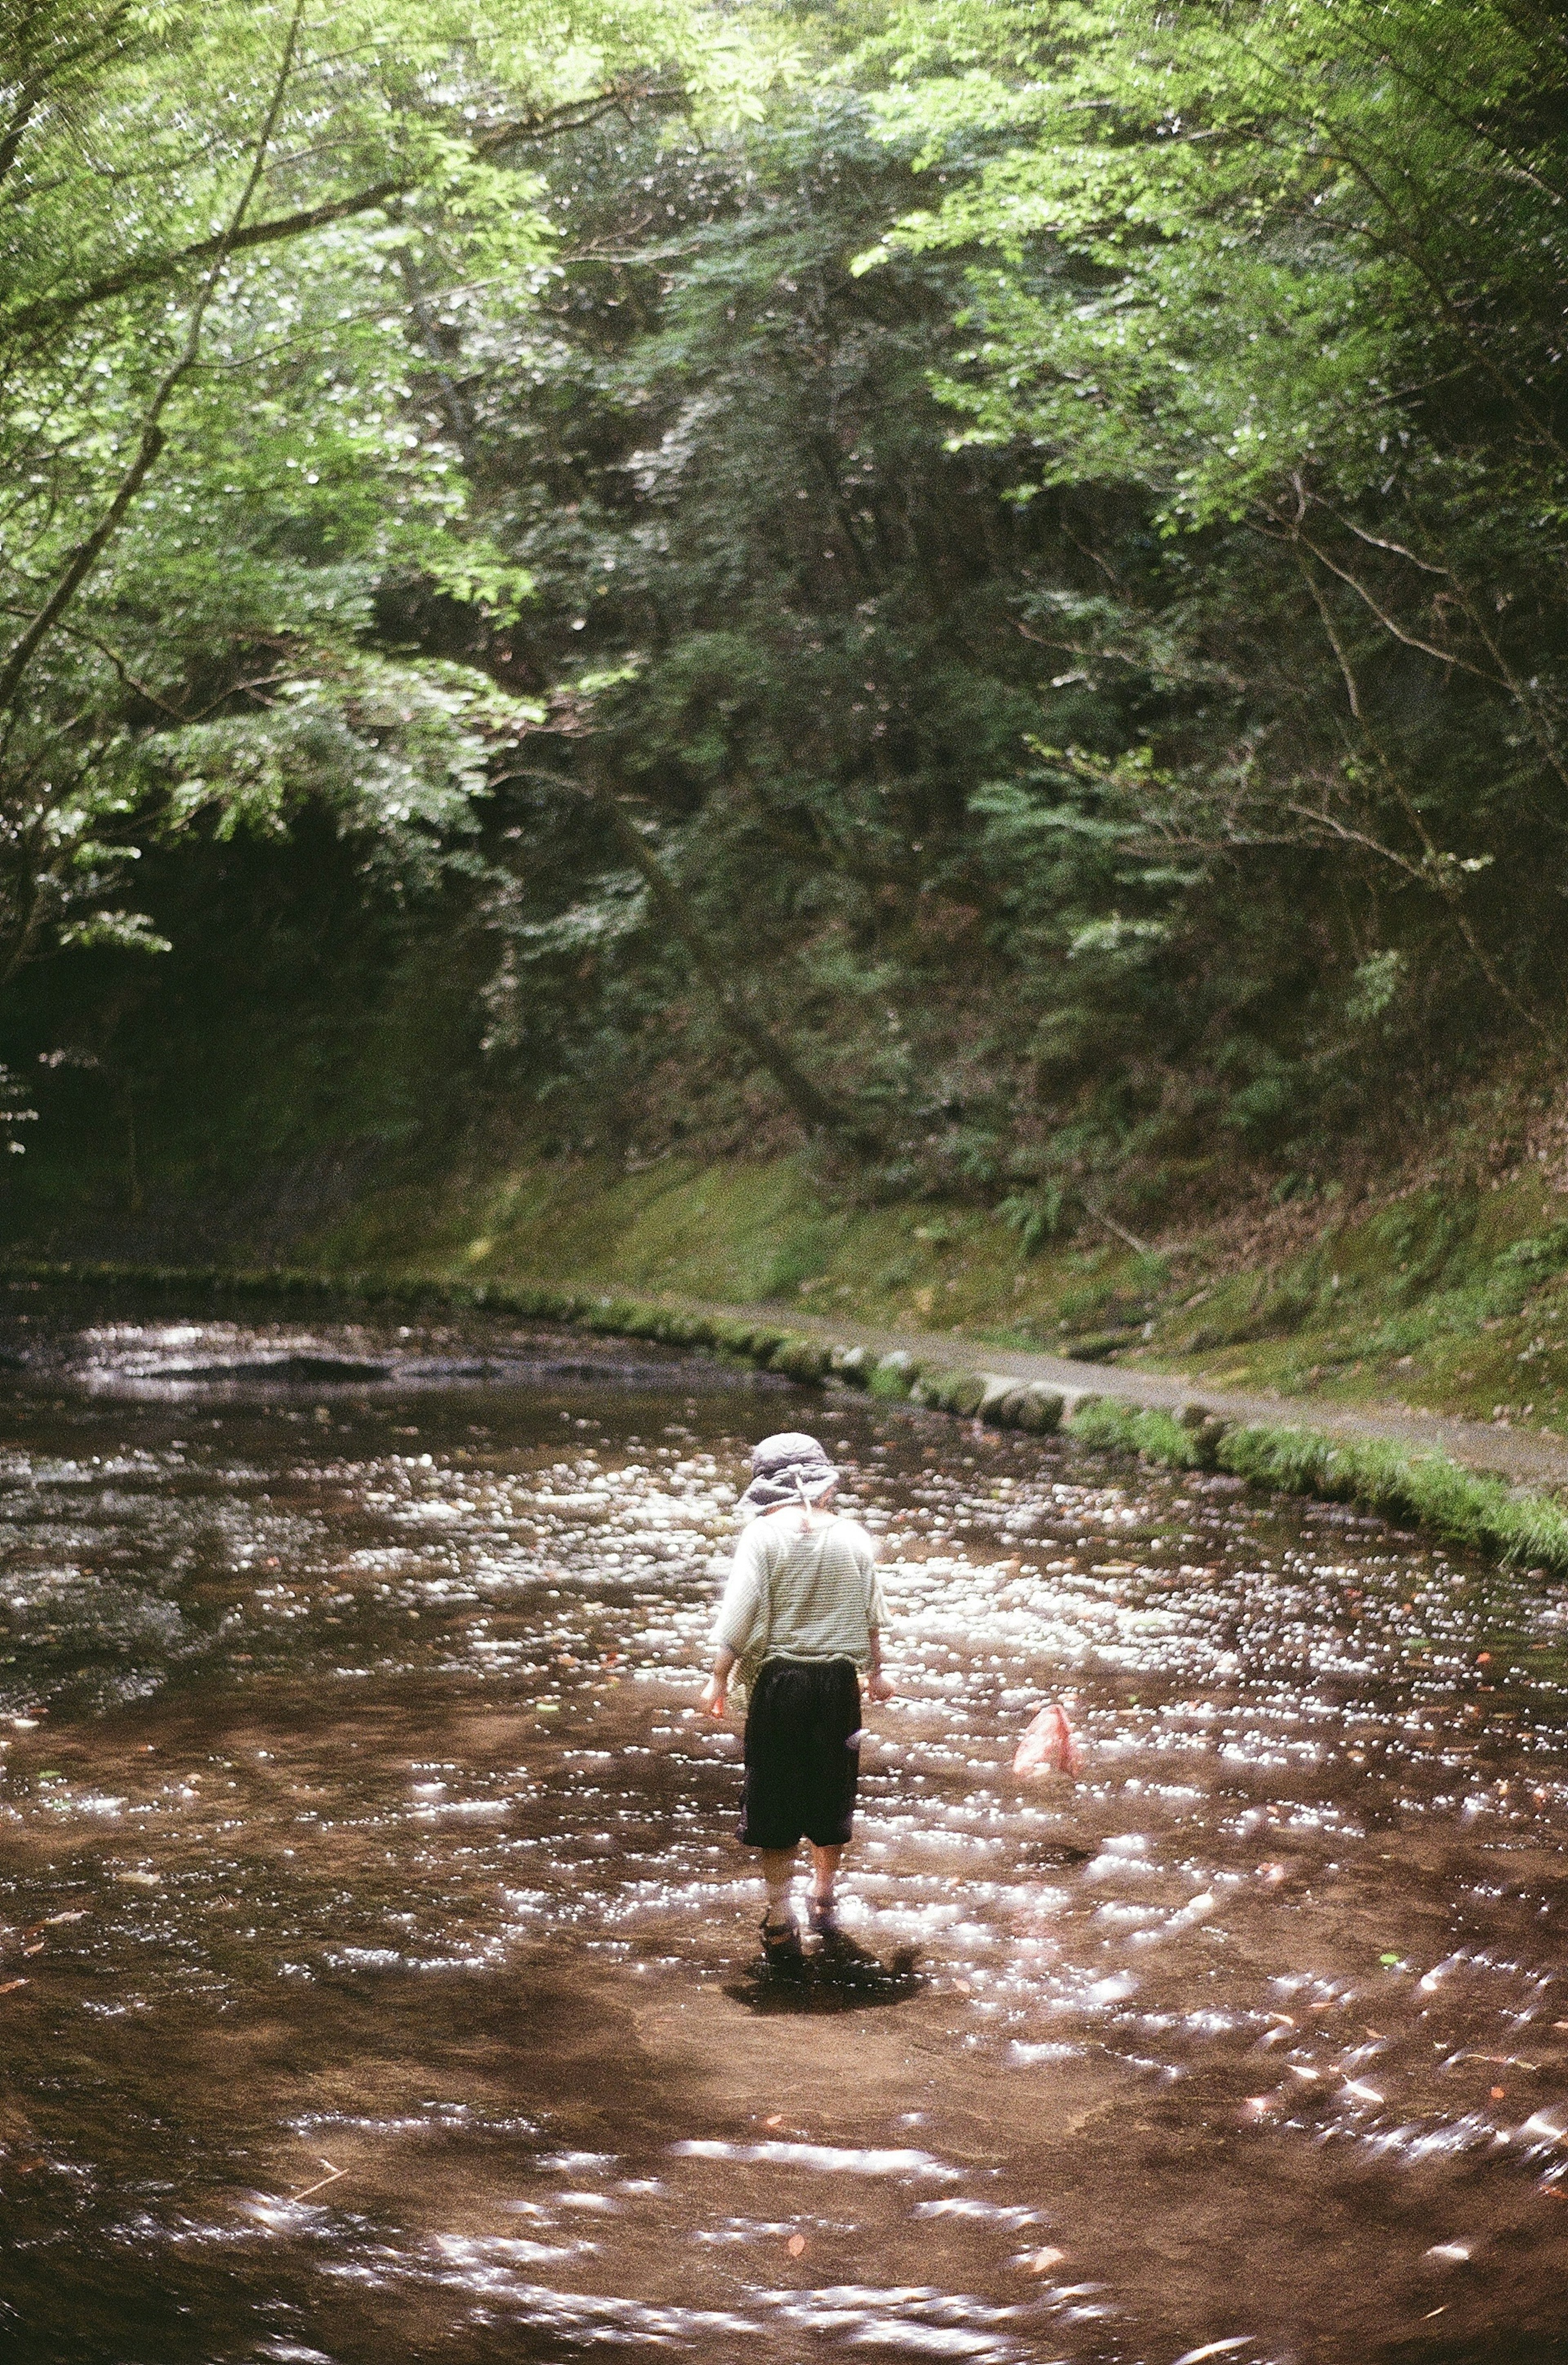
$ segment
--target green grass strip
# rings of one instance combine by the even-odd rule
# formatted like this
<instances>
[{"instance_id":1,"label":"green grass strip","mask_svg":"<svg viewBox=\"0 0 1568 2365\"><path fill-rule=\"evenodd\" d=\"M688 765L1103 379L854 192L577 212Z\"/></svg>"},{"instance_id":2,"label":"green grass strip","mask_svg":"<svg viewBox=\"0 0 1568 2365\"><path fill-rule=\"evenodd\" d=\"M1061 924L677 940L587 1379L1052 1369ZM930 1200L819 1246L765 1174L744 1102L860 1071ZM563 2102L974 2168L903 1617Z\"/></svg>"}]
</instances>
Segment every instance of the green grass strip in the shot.
<instances>
[{"instance_id":1,"label":"green grass strip","mask_svg":"<svg viewBox=\"0 0 1568 2365\"><path fill-rule=\"evenodd\" d=\"M1157 1409L1139 1409L1106 1396L1097 1395L1083 1400L1068 1425L1075 1442L1103 1449L1137 1452L1159 1464L1180 1468L1214 1467L1213 1456L1204 1452L1201 1434L1184 1427L1170 1414Z\"/></svg>"},{"instance_id":2,"label":"green grass strip","mask_svg":"<svg viewBox=\"0 0 1568 2365\"><path fill-rule=\"evenodd\" d=\"M1271 1490L1357 1503L1394 1519L1415 1522L1448 1541L1496 1557L1507 1564L1556 1572L1568 1571L1568 1512L1551 1496L1514 1490L1505 1480L1467 1470L1438 1452L1409 1452L1385 1440L1345 1440L1294 1426L1263 1424L1193 1430L1161 1411L1138 1410L1102 1396L1084 1401L1069 1426L1072 1440L1093 1448L1136 1452L1152 1463L1178 1468L1214 1467Z\"/></svg>"}]
</instances>

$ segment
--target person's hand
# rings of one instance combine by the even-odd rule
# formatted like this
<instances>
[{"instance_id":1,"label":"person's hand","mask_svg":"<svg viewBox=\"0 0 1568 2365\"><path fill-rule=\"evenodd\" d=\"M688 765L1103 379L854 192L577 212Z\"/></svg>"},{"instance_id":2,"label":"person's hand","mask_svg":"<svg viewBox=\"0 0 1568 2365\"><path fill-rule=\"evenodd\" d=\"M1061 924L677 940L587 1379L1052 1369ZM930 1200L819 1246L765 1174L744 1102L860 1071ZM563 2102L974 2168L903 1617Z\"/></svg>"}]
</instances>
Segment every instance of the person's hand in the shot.
<instances>
[{"instance_id":1,"label":"person's hand","mask_svg":"<svg viewBox=\"0 0 1568 2365\"><path fill-rule=\"evenodd\" d=\"M886 1702L895 1697L895 1687L890 1679L879 1669L868 1677L867 1689L870 1698L877 1702Z\"/></svg>"},{"instance_id":2,"label":"person's hand","mask_svg":"<svg viewBox=\"0 0 1568 2365\"><path fill-rule=\"evenodd\" d=\"M704 1686L700 1698L700 1706L702 1712L717 1720L725 1714L727 1704L727 1683L715 1675L710 1675Z\"/></svg>"}]
</instances>

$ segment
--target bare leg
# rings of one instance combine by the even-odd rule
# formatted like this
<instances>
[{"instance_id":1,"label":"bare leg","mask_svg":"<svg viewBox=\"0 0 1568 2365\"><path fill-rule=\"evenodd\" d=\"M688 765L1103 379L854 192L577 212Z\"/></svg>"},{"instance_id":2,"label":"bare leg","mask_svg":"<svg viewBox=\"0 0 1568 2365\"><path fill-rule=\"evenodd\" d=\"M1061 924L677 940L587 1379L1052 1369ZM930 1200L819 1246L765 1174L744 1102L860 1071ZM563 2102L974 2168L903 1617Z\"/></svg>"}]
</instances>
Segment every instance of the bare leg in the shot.
<instances>
[{"instance_id":1,"label":"bare leg","mask_svg":"<svg viewBox=\"0 0 1568 2365\"><path fill-rule=\"evenodd\" d=\"M844 1844L826 1846L809 1842L812 1871L811 1892L812 1904L819 1909L832 1903L835 1878L844 1852Z\"/></svg>"},{"instance_id":2,"label":"bare leg","mask_svg":"<svg viewBox=\"0 0 1568 2365\"><path fill-rule=\"evenodd\" d=\"M768 1926L776 1929L790 1923L789 1891L794 1870L796 1850L792 1849L777 1851L761 1850L761 1867L767 1893L767 1922Z\"/></svg>"}]
</instances>

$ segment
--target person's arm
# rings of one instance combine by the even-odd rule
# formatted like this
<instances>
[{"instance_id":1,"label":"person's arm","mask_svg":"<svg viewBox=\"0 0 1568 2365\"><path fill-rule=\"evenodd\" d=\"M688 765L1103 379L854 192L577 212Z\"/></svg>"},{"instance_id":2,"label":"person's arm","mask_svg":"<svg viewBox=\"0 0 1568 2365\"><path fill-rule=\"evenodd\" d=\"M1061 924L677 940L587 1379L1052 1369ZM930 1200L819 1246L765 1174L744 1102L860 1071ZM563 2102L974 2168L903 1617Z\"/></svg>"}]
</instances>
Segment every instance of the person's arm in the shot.
<instances>
[{"instance_id":1,"label":"person's arm","mask_svg":"<svg viewBox=\"0 0 1568 2365\"><path fill-rule=\"evenodd\" d=\"M729 1677L736 1663L736 1653L727 1646L721 1645L716 1652L712 1669L704 1687L700 1698L700 1709L714 1719L722 1718L726 1711Z\"/></svg>"},{"instance_id":2,"label":"person's arm","mask_svg":"<svg viewBox=\"0 0 1568 2365\"><path fill-rule=\"evenodd\" d=\"M874 1701L885 1701L894 1697L895 1687L883 1671L881 1652L883 1625L887 1617L887 1607L876 1564L874 1543L868 1538L868 1564L867 1572L868 1584L868 1693Z\"/></svg>"},{"instance_id":3,"label":"person's arm","mask_svg":"<svg viewBox=\"0 0 1568 2365\"><path fill-rule=\"evenodd\" d=\"M758 1572L758 1540L754 1530L746 1530L738 1543L715 1623L712 1667L700 1697L700 1710L717 1719L725 1713L729 1679L734 1666L754 1640L761 1611L762 1594Z\"/></svg>"}]
</instances>

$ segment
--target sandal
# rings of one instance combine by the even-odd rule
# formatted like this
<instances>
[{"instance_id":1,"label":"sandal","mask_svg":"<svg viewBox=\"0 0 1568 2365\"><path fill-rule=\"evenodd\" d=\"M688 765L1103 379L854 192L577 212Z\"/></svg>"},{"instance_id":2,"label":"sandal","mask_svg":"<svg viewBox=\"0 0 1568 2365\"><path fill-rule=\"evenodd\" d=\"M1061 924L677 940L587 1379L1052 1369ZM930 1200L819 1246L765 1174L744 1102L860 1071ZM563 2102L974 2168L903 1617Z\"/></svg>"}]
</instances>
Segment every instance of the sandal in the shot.
<instances>
[{"instance_id":1,"label":"sandal","mask_svg":"<svg viewBox=\"0 0 1568 2365\"><path fill-rule=\"evenodd\" d=\"M771 1923L765 1915L760 1925L764 1956L769 1968L789 1969L803 1967L804 1957L799 1927L793 1919L780 1924Z\"/></svg>"},{"instance_id":2,"label":"sandal","mask_svg":"<svg viewBox=\"0 0 1568 2365\"><path fill-rule=\"evenodd\" d=\"M854 1950L854 1943L844 1930L838 1919L835 1900L830 1898L822 1901L812 1899L809 1901L810 1928L822 1944L824 1952Z\"/></svg>"}]
</instances>

